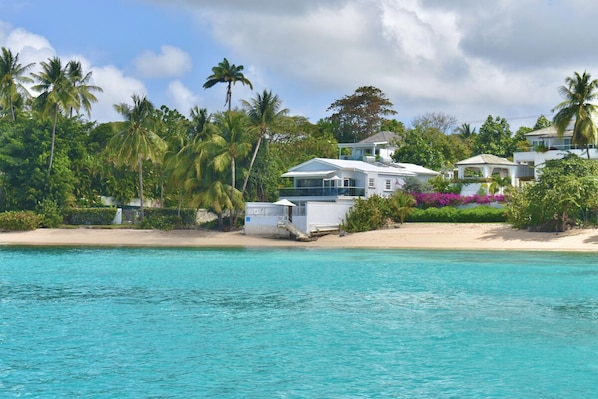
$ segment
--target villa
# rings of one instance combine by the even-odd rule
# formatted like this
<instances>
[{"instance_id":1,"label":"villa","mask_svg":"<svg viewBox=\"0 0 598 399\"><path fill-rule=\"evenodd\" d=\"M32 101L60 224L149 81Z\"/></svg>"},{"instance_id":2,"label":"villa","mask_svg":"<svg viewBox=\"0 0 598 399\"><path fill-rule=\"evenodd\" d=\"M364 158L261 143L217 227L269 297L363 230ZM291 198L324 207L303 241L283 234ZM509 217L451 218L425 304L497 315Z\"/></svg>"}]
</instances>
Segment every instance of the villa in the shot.
<instances>
[{"instance_id":1,"label":"villa","mask_svg":"<svg viewBox=\"0 0 598 399\"><path fill-rule=\"evenodd\" d=\"M387 132L382 132L358 143L339 144L339 159L315 158L291 168L281 177L292 179L292 184L280 190L279 195L280 200L274 203L255 202L246 204L245 234L287 237L293 235L299 238L304 238L322 233L338 230L340 225L357 198L367 198L374 195L389 196L405 185L405 179L409 177L424 181L440 173L411 163L394 163L391 158L396 148Z\"/></svg>"},{"instance_id":2,"label":"villa","mask_svg":"<svg viewBox=\"0 0 598 399\"><path fill-rule=\"evenodd\" d=\"M572 143L572 127L566 130L560 138L554 126L549 127L526 133L527 146L521 151L513 153L513 160L518 166L517 175L520 180L530 180L537 179L539 170L547 160L558 159L562 158L567 153L572 153L582 157L587 157L586 149L578 146ZM594 159L598 158L598 152L594 145L590 145L590 158Z\"/></svg>"}]
</instances>

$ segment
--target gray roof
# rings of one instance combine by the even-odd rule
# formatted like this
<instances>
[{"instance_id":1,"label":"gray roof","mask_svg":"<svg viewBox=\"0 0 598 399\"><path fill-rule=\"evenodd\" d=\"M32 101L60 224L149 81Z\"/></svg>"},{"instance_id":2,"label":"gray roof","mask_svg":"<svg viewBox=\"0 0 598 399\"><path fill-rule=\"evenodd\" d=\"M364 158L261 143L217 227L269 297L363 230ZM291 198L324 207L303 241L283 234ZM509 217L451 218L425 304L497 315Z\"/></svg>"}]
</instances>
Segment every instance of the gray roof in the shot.
<instances>
[{"instance_id":1,"label":"gray roof","mask_svg":"<svg viewBox=\"0 0 598 399\"><path fill-rule=\"evenodd\" d=\"M375 134L365 139L360 141L359 143L389 143L399 138L399 136L397 133L388 131L382 131L380 132Z\"/></svg>"},{"instance_id":2,"label":"gray roof","mask_svg":"<svg viewBox=\"0 0 598 399\"><path fill-rule=\"evenodd\" d=\"M484 165L488 164L497 165L511 166L515 166L518 164L509 160L494 155L488 154L482 154L457 162L456 165Z\"/></svg>"}]
</instances>

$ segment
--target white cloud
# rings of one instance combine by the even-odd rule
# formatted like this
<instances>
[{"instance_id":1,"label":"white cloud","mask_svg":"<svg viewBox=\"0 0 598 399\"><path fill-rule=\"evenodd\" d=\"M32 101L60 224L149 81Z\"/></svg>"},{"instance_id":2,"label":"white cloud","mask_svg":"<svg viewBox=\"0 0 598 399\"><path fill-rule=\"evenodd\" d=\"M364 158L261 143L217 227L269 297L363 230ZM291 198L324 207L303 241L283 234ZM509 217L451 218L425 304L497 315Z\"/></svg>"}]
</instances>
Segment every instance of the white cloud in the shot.
<instances>
[{"instance_id":1,"label":"white cloud","mask_svg":"<svg viewBox=\"0 0 598 399\"><path fill-rule=\"evenodd\" d=\"M161 47L161 53L157 54L151 51L146 51L139 55L135 61L135 65L137 70L143 77L154 78L179 77L191 70L192 64L190 55L182 50L176 47L165 45Z\"/></svg>"},{"instance_id":2,"label":"white cloud","mask_svg":"<svg viewBox=\"0 0 598 399\"><path fill-rule=\"evenodd\" d=\"M146 88L142 82L134 78L124 75L122 71L111 65L106 66L92 68L92 72L93 84L99 86L103 89L103 93L96 93L96 97L98 98L98 102L94 104L92 111L92 119L101 122L105 122L122 120L122 118L114 109L114 104L127 103L131 104L131 97L133 94L142 95L146 95Z\"/></svg>"},{"instance_id":3,"label":"white cloud","mask_svg":"<svg viewBox=\"0 0 598 399\"><path fill-rule=\"evenodd\" d=\"M199 103L199 98L189 89L180 81L176 80L177 81L170 82L168 86L168 96L172 101L175 107L180 113L184 115L188 115L190 109Z\"/></svg>"}]
</instances>

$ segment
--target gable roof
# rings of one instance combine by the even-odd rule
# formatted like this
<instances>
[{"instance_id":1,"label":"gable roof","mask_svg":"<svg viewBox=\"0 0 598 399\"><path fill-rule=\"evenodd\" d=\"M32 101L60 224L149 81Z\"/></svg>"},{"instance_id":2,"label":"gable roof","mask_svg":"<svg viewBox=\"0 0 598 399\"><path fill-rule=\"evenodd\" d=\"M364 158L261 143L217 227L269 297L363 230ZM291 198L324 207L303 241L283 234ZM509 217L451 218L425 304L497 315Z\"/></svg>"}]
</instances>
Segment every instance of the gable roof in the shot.
<instances>
[{"instance_id":1,"label":"gable roof","mask_svg":"<svg viewBox=\"0 0 598 399\"><path fill-rule=\"evenodd\" d=\"M454 165L462 165L460 166L469 165L484 165L489 164L496 165L511 166L515 166L518 164L509 160L494 155L488 154L481 154L458 162Z\"/></svg>"}]
</instances>

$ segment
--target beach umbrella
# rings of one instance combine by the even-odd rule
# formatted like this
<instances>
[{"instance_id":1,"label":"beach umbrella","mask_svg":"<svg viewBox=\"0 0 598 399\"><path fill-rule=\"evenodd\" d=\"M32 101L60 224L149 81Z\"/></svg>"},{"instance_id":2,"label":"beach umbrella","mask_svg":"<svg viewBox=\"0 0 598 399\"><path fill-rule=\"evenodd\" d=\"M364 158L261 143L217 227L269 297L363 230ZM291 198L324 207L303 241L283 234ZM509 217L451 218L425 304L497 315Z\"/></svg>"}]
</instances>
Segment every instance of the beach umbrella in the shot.
<instances>
[{"instance_id":1,"label":"beach umbrella","mask_svg":"<svg viewBox=\"0 0 598 399\"><path fill-rule=\"evenodd\" d=\"M287 206L291 207L295 207L297 205L293 203L286 199L282 199L273 203L275 205Z\"/></svg>"}]
</instances>

